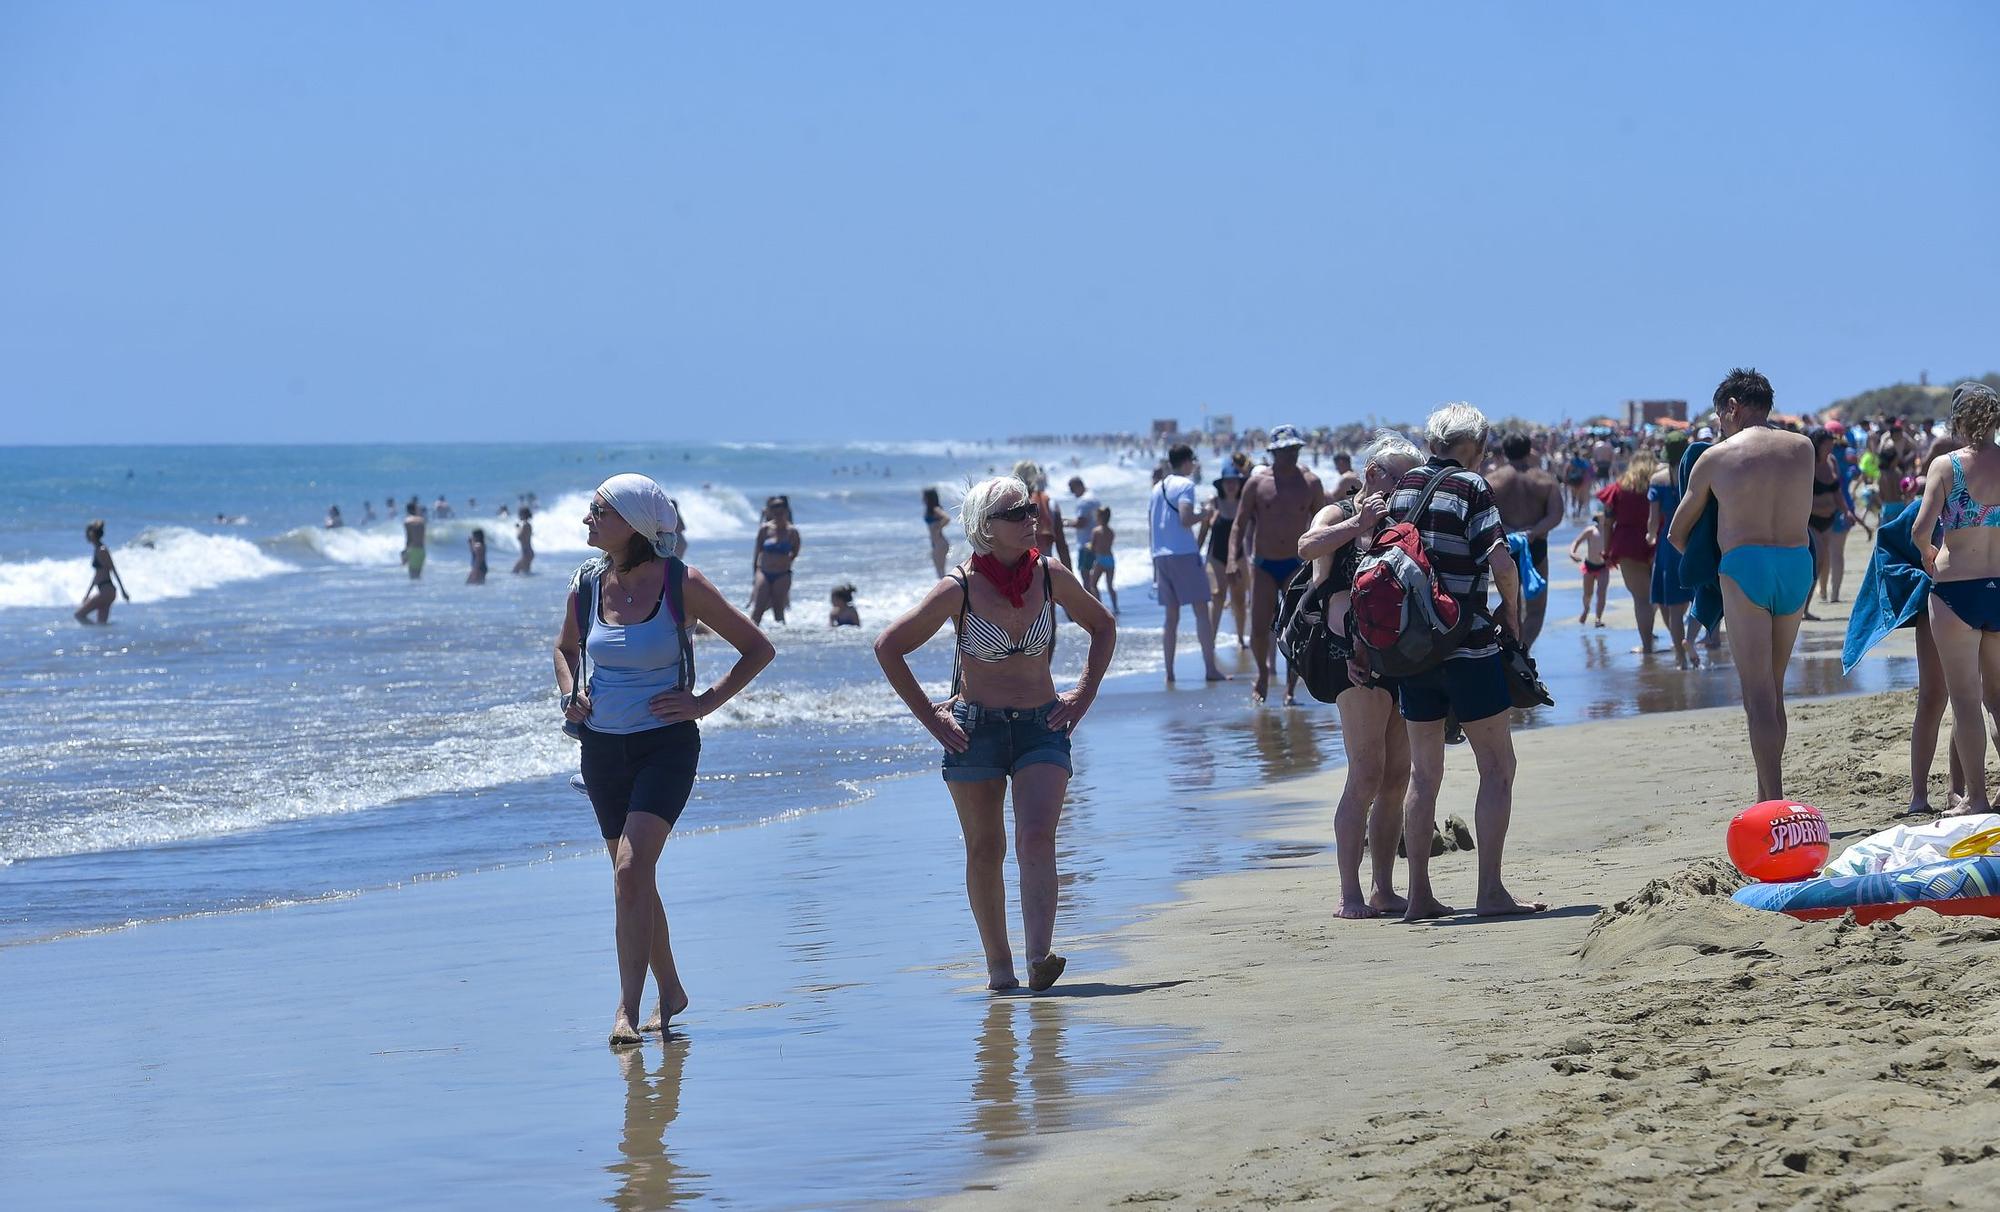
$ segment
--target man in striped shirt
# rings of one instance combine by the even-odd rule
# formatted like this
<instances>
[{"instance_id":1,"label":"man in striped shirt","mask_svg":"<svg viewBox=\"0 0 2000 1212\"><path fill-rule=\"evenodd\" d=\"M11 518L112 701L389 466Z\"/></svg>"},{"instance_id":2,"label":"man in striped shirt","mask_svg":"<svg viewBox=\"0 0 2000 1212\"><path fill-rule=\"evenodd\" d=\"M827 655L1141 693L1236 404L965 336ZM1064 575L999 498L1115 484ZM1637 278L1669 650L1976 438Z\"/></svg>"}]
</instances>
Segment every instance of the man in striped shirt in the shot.
<instances>
[{"instance_id":1,"label":"man in striped shirt","mask_svg":"<svg viewBox=\"0 0 2000 1212\"><path fill-rule=\"evenodd\" d=\"M1426 555L1445 589L1477 618L1455 651L1436 668L1399 683L1399 708L1408 725L1412 770L1405 808L1406 845L1409 861L1409 904L1403 921L1440 917L1454 911L1433 895L1428 874L1428 857L1443 774L1446 716L1455 717L1472 746L1481 778L1474 813L1478 870L1475 912L1481 915L1534 913L1548 906L1515 899L1502 883L1500 866L1510 818L1515 759L1510 736L1511 704L1496 627L1519 637L1520 579L1490 487L1474 470L1490 438L1486 417L1470 404L1456 403L1437 409L1425 424L1431 459L1403 476L1390 500L1390 517L1417 526ZM1488 610L1487 581L1499 591L1498 611ZM1438 483L1420 517L1416 507L1433 479Z\"/></svg>"}]
</instances>

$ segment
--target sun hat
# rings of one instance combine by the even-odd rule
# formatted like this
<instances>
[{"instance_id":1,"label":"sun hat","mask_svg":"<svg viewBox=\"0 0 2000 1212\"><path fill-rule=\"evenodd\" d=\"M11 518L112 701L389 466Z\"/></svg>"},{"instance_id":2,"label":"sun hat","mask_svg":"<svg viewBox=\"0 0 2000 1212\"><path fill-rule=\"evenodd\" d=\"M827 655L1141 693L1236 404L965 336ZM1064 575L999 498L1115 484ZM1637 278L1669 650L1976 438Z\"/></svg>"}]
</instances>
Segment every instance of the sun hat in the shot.
<instances>
[{"instance_id":1,"label":"sun hat","mask_svg":"<svg viewBox=\"0 0 2000 1212\"><path fill-rule=\"evenodd\" d=\"M1226 460L1221 471L1212 482L1212 487L1219 492L1221 484L1226 480L1241 480L1245 478L1242 472L1233 461Z\"/></svg>"},{"instance_id":2,"label":"sun hat","mask_svg":"<svg viewBox=\"0 0 2000 1212\"><path fill-rule=\"evenodd\" d=\"M1306 444L1295 425L1281 424L1274 427L1271 431L1267 450L1274 450L1300 447Z\"/></svg>"}]
</instances>

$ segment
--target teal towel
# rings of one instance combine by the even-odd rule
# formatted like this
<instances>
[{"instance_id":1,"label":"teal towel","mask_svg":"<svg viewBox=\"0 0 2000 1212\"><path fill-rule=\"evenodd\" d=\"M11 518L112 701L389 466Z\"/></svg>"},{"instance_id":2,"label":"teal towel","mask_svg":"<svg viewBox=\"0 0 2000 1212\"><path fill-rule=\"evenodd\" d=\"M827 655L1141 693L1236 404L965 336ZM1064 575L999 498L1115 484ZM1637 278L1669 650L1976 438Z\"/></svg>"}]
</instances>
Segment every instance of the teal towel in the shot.
<instances>
[{"instance_id":1,"label":"teal towel","mask_svg":"<svg viewBox=\"0 0 2000 1212\"><path fill-rule=\"evenodd\" d=\"M1712 632L1721 622L1723 615L1723 601L1719 586L1721 551L1719 545L1719 515L1717 503L1712 494L1708 505L1690 533L1680 561L1680 574L1682 586L1695 592L1689 613ZM1712 446L1712 442L1697 442L1690 446L1681 463L1681 484L1686 484L1697 459Z\"/></svg>"}]
</instances>

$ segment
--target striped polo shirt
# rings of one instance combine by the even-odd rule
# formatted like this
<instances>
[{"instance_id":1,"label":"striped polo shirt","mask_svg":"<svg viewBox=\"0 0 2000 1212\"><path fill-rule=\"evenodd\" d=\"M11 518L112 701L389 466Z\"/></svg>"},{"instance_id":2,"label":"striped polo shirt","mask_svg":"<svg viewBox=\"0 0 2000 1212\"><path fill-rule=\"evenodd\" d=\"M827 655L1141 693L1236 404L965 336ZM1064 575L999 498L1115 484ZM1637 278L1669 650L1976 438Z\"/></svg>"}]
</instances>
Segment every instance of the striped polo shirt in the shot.
<instances>
[{"instance_id":1,"label":"striped polo shirt","mask_svg":"<svg viewBox=\"0 0 2000 1212\"><path fill-rule=\"evenodd\" d=\"M1433 456L1425 465L1412 469L1399 481L1389 502L1391 520L1412 522L1419 530L1425 551L1445 590L1474 608L1480 618L1448 659L1475 659L1499 652L1487 602L1488 561L1496 550L1506 555L1505 529L1485 478L1442 456ZM1421 518L1411 516L1428 480L1442 468L1453 469L1442 479Z\"/></svg>"}]
</instances>

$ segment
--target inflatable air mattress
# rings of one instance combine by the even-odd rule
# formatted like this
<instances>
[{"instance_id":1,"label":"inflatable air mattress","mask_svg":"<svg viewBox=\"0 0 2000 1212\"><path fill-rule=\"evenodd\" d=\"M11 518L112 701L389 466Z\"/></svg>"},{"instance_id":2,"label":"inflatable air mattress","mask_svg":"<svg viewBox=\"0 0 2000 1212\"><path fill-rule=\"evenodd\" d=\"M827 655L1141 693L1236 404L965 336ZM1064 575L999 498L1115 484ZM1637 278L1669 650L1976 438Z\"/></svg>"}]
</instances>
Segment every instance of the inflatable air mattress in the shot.
<instances>
[{"instance_id":1,"label":"inflatable air mattress","mask_svg":"<svg viewBox=\"0 0 2000 1212\"><path fill-rule=\"evenodd\" d=\"M1754 883L1737 890L1732 899L1749 907L1779 912L1804 920L1832 919L1851 911L1861 924L1891 918L1921 906L1945 915L1970 915L2000 917L2000 856L1983 855L1861 875L1828 877L1778 883Z\"/></svg>"}]
</instances>

